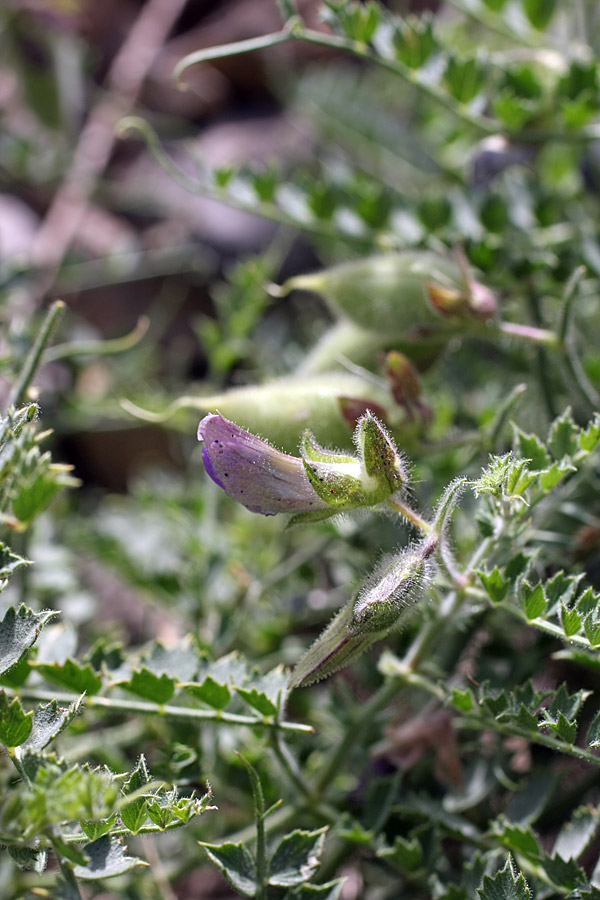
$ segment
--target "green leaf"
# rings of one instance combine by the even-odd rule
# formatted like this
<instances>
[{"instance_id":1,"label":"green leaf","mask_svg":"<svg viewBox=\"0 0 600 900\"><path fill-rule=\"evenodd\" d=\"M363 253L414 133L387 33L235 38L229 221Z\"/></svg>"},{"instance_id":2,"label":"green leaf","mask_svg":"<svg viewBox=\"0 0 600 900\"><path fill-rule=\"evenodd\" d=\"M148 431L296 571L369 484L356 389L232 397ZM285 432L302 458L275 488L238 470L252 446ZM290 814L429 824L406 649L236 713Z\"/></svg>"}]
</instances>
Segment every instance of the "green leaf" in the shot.
<instances>
[{"instance_id":1,"label":"green leaf","mask_svg":"<svg viewBox=\"0 0 600 900\"><path fill-rule=\"evenodd\" d=\"M14 553L7 545L0 541L0 591L4 585L3 582L7 581L14 571L23 566L29 566L31 562Z\"/></svg>"},{"instance_id":2,"label":"green leaf","mask_svg":"<svg viewBox=\"0 0 600 900\"><path fill-rule=\"evenodd\" d=\"M527 434L522 431L517 426L513 425L517 447L520 456L529 459L533 470L544 470L550 465L551 460L544 445L535 434Z\"/></svg>"},{"instance_id":3,"label":"green leaf","mask_svg":"<svg viewBox=\"0 0 600 900\"><path fill-rule=\"evenodd\" d=\"M580 449L589 453L596 448L600 439L600 413L596 413L593 418L589 423L586 429L581 431L579 435L579 445Z\"/></svg>"},{"instance_id":4,"label":"green leaf","mask_svg":"<svg viewBox=\"0 0 600 900\"><path fill-rule=\"evenodd\" d=\"M2 690L0 694L0 742L10 748L22 745L30 735L33 724L33 711L24 712L19 699L15 697L9 705L7 694Z\"/></svg>"},{"instance_id":5,"label":"green leaf","mask_svg":"<svg viewBox=\"0 0 600 900\"><path fill-rule=\"evenodd\" d=\"M207 676L202 683L195 683L187 682L179 685L189 694L204 703L215 709L224 709L228 704L231 698L231 693L227 685L221 684L214 680L211 676Z\"/></svg>"},{"instance_id":6,"label":"green leaf","mask_svg":"<svg viewBox=\"0 0 600 900\"><path fill-rule=\"evenodd\" d=\"M423 848L416 836L409 840L400 836L396 836L393 847L383 847L377 851L377 856L385 859L390 863L398 867L401 871L409 873L417 871L423 865Z\"/></svg>"},{"instance_id":7,"label":"green leaf","mask_svg":"<svg viewBox=\"0 0 600 900\"><path fill-rule=\"evenodd\" d=\"M475 57L461 59L453 55L448 58L446 69L443 76L444 82L451 96L460 103L467 104L476 98L484 88L486 79L486 71L479 60Z\"/></svg>"},{"instance_id":8,"label":"green leaf","mask_svg":"<svg viewBox=\"0 0 600 900\"><path fill-rule=\"evenodd\" d=\"M48 681L75 693L93 695L99 692L102 686L102 679L94 670L89 662L84 665L68 657L63 663L50 664L33 662L32 664L44 677Z\"/></svg>"},{"instance_id":9,"label":"green leaf","mask_svg":"<svg viewBox=\"0 0 600 900\"><path fill-rule=\"evenodd\" d=\"M47 862L47 851L43 849L15 846L8 846L7 849L9 855L21 870L30 870L40 874L45 870Z\"/></svg>"},{"instance_id":10,"label":"green leaf","mask_svg":"<svg viewBox=\"0 0 600 900\"><path fill-rule=\"evenodd\" d=\"M148 865L140 859L126 855L126 849L121 840L104 836L98 840L84 846L83 851L89 860L86 866L76 865L73 870L76 877L82 880L93 880L114 877L124 874L136 866L143 866Z\"/></svg>"},{"instance_id":11,"label":"green leaf","mask_svg":"<svg viewBox=\"0 0 600 900\"><path fill-rule=\"evenodd\" d=\"M558 886L569 891L577 888L586 884L587 882L584 871L576 864L575 860L571 859L567 861L556 855L551 857L547 856L542 857L541 864L553 883Z\"/></svg>"},{"instance_id":12,"label":"green leaf","mask_svg":"<svg viewBox=\"0 0 600 900\"><path fill-rule=\"evenodd\" d=\"M256 892L256 872L254 859L243 844L226 843L219 845L215 845L199 842L204 848L209 858L223 874L232 888L245 897L254 897Z\"/></svg>"},{"instance_id":13,"label":"green leaf","mask_svg":"<svg viewBox=\"0 0 600 900\"><path fill-rule=\"evenodd\" d=\"M42 627L52 618L58 614L54 611L46 611L38 613L21 605L17 612L13 606L9 608L0 624L0 674L7 672L34 644Z\"/></svg>"},{"instance_id":14,"label":"green leaf","mask_svg":"<svg viewBox=\"0 0 600 900\"><path fill-rule=\"evenodd\" d=\"M600 709L595 715L590 724L588 730L586 737L586 744L591 748L595 748L600 747Z\"/></svg>"},{"instance_id":15,"label":"green leaf","mask_svg":"<svg viewBox=\"0 0 600 900\"><path fill-rule=\"evenodd\" d=\"M568 720L573 720L580 710L583 704L590 694L587 691L579 690L570 695L564 682L563 681L552 698L546 712L550 719L557 716L560 711Z\"/></svg>"},{"instance_id":16,"label":"green leaf","mask_svg":"<svg viewBox=\"0 0 600 900\"><path fill-rule=\"evenodd\" d=\"M573 420L570 408L567 408L563 414L554 420L550 427L548 438L548 447L556 460L559 461L567 457L571 457L577 452L579 440L579 430Z\"/></svg>"},{"instance_id":17,"label":"green leaf","mask_svg":"<svg viewBox=\"0 0 600 900\"><path fill-rule=\"evenodd\" d=\"M537 29L541 31L546 29L552 18L556 9L557 4L557 0L522 0L524 10L531 24Z\"/></svg>"},{"instance_id":18,"label":"green leaf","mask_svg":"<svg viewBox=\"0 0 600 900\"><path fill-rule=\"evenodd\" d=\"M546 600L543 583L539 582L532 590L524 581L523 590L525 595L523 607L528 621L532 621L541 616L544 612L546 608Z\"/></svg>"},{"instance_id":19,"label":"green leaf","mask_svg":"<svg viewBox=\"0 0 600 900\"><path fill-rule=\"evenodd\" d=\"M553 848L552 855L557 856L566 861L572 859L577 860L589 846L596 833L598 825L598 816L589 807L583 806L575 810L570 820L565 823L558 835Z\"/></svg>"},{"instance_id":20,"label":"green leaf","mask_svg":"<svg viewBox=\"0 0 600 900\"><path fill-rule=\"evenodd\" d=\"M397 59L407 67L413 69L417 69L423 66L436 50L437 42L433 32L432 18L423 16L418 19L404 20L396 20L395 25L395 30L393 38L393 44Z\"/></svg>"},{"instance_id":21,"label":"green leaf","mask_svg":"<svg viewBox=\"0 0 600 900\"><path fill-rule=\"evenodd\" d=\"M451 703L456 709L462 712L467 712L473 709L474 703L472 692L469 688L462 690L456 688L452 688L452 692Z\"/></svg>"},{"instance_id":22,"label":"green leaf","mask_svg":"<svg viewBox=\"0 0 600 900\"><path fill-rule=\"evenodd\" d=\"M567 638L571 637L579 632L581 625L581 618L576 608L569 610L564 606L561 606L560 616L563 629Z\"/></svg>"},{"instance_id":23,"label":"green leaf","mask_svg":"<svg viewBox=\"0 0 600 900\"><path fill-rule=\"evenodd\" d=\"M92 821L94 820L81 821L80 825L84 833L92 843L109 832L114 825L116 820L116 813L115 813L105 819Z\"/></svg>"},{"instance_id":24,"label":"green leaf","mask_svg":"<svg viewBox=\"0 0 600 900\"><path fill-rule=\"evenodd\" d=\"M499 570L496 566L489 574L481 571L477 572L490 599L495 603L499 603L505 598L508 588L508 583L504 580Z\"/></svg>"},{"instance_id":25,"label":"green leaf","mask_svg":"<svg viewBox=\"0 0 600 900\"><path fill-rule=\"evenodd\" d=\"M515 853L524 855L528 857L535 858L539 857L541 852L538 840L530 829L502 822L503 828L498 834L498 838L505 847Z\"/></svg>"},{"instance_id":26,"label":"green leaf","mask_svg":"<svg viewBox=\"0 0 600 900\"><path fill-rule=\"evenodd\" d=\"M65 708L59 707L57 701L53 700L49 704L39 705L33 714L33 723L31 732L26 742L26 746L34 751L43 749L63 731L80 710L81 700L76 701Z\"/></svg>"},{"instance_id":27,"label":"green leaf","mask_svg":"<svg viewBox=\"0 0 600 900\"><path fill-rule=\"evenodd\" d=\"M537 733L538 725L538 718L536 714L532 712L522 703L516 717L518 723L523 727L529 731Z\"/></svg>"},{"instance_id":28,"label":"green leaf","mask_svg":"<svg viewBox=\"0 0 600 900\"><path fill-rule=\"evenodd\" d=\"M550 492L558 484L570 473L576 471L575 467L565 461L554 462L551 467L539 475L539 483L542 490L546 493Z\"/></svg>"},{"instance_id":29,"label":"green leaf","mask_svg":"<svg viewBox=\"0 0 600 900\"><path fill-rule=\"evenodd\" d=\"M251 683L243 688L236 685L234 689L246 703L255 709L263 716L275 716L288 689L289 676L282 666L278 666L263 676L255 675L253 672Z\"/></svg>"},{"instance_id":30,"label":"green leaf","mask_svg":"<svg viewBox=\"0 0 600 900\"><path fill-rule=\"evenodd\" d=\"M283 837L274 852L269 863L269 884L282 887L290 887L309 880L318 869L323 848L325 834L327 826L315 831L296 830Z\"/></svg>"},{"instance_id":31,"label":"green leaf","mask_svg":"<svg viewBox=\"0 0 600 900\"><path fill-rule=\"evenodd\" d=\"M260 714L268 717L276 715L277 711L277 707L269 699L264 692L258 691L255 687L250 690L244 688L234 687L235 690L246 703L258 711Z\"/></svg>"},{"instance_id":32,"label":"green leaf","mask_svg":"<svg viewBox=\"0 0 600 900\"><path fill-rule=\"evenodd\" d=\"M144 666L140 670L136 670L128 681L115 682L125 690L152 702L159 704L165 704L174 696L176 680L163 673L159 677Z\"/></svg>"},{"instance_id":33,"label":"green leaf","mask_svg":"<svg viewBox=\"0 0 600 900\"><path fill-rule=\"evenodd\" d=\"M557 719L555 723L549 723L550 729L556 733L563 740L568 744L572 745L575 740L577 732L577 723L574 721L569 721L563 713L559 712Z\"/></svg>"},{"instance_id":34,"label":"green leaf","mask_svg":"<svg viewBox=\"0 0 600 900\"><path fill-rule=\"evenodd\" d=\"M284 900L313 900L314 897L318 900L339 900L344 883L346 879L341 878L319 885L304 884L293 889L285 894Z\"/></svg>"},{"instance_id":35,"label":"green leaf","mask_svg":"<svg viewBox=\"0 0 600 900\"><path fill-rule=\"evenodd\" d=\"M482 886L478 891L480 900L531 900L532 896L522 873L517 870L509 856L504 867L493 878L484 874Z\"/></svg>"},{"instance_id":36,"label":"green leaf","mask_svg":"<svg viewBox=\"0 0 600 900\"><path fill-rule=\"evenodd\" d=\"M121 821L135 835L147 820L147 799L141 795L130 803L123 806L120 811ZM146 765L145 759L142 754L139 760L123 787L123 795L126 796L141 791L151 780Z\"/></svg>"}]
</instances>

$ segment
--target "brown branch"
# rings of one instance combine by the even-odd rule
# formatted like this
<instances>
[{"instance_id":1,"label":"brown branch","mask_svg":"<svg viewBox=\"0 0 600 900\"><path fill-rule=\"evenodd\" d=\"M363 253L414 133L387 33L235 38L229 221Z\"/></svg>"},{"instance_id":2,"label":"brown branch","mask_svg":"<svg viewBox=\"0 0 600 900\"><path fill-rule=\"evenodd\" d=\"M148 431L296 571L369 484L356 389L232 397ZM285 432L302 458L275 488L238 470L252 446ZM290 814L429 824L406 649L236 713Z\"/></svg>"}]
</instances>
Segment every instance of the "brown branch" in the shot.
<instances>
[{"instance_id":1,"label":"brown branch","mask_svg":"<svg viewBox=\"0 0 600 900\"><path fill-rule=\"evenodd\" d=\"M39 302L51 288L62 261L75 237L99 177L107 166L115 139L115 128L120 119L130 111L136 100L148 72L185 5L186 0L147 0L113 62L106 79L105 92L92 109L80 135L69 169L55 195L34 239L32 251L32 263L41 270L31 290L30 299L33 303Z\"/></svg>"}]
</instances>

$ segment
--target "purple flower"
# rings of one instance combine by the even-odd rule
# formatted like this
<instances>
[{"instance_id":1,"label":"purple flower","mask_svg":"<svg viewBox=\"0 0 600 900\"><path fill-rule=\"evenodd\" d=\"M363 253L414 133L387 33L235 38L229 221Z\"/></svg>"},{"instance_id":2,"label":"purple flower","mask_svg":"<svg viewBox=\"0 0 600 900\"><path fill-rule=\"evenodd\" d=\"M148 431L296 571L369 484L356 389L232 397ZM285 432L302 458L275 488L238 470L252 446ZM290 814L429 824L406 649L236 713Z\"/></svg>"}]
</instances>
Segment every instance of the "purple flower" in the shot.
<instances>
[{"instance_id":1,"label":"purple flower","mask_svg":"<svg viewBox=\"0 0 600 900\"><path fill-rule=\"evenodd\" d=\"M203 418L198 427L198 439L204 442L202 456L207 473L228 495L251 511L265 515L310 513L329 509L328 504L321 500L312 487L306 474L302 460L282 453L257 437L224 418L221 414L209 414Z\"/></svg>"}]
</instances>

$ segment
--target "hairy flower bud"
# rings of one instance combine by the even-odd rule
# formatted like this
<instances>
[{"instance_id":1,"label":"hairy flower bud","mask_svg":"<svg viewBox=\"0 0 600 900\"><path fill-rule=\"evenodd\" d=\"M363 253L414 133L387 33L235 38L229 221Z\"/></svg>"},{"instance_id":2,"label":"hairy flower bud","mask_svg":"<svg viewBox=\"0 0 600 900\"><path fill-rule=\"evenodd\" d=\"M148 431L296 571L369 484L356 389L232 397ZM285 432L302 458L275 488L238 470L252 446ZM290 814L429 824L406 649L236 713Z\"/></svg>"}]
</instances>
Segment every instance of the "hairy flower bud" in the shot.
<instances>
[{"instance_id":1,"label":"hairy flower bud","mask_svg":"<svg viewBox=\"0 0 600 900\"><path fill-rule=\"evenodd\" d=\"M298 663L291 676L290 687L308 686L329 676L352 661L374 643L383 638L392 630L400 625L409 606L421 596L428 579L432 565L430 559L437 546L437 537L431 535L418 545L401 550L398 554L388 558L378 567L352 601L339 612Z\"/></svg>"}]
</instances>

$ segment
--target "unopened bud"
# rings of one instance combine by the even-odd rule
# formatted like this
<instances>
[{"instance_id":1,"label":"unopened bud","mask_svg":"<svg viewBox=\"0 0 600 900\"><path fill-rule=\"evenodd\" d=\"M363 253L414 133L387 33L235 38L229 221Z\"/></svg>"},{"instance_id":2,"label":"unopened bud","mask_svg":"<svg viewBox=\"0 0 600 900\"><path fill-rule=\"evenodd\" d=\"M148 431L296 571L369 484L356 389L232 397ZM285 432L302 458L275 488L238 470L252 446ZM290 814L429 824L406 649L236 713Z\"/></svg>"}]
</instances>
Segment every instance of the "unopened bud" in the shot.
<instances>
[{"instance_id":1,"label":"unopened bud","mask_svg":"<svg viewBox=\"0 0 600 900\"><path fill-rule=\"evenodd\" d=\"M427 537L420 545L405 549L379 566L355 598L338 613L296 666L290 680L290 687L308 686L329 676L351 662L375 642L383 638L392 630L400 625L409 606L420 597L427 582L431 566L430 557L437 546L437 537Z\"/></svg>"},{"instance_id":2,"label":"unopened bud","mask_svg":"<svg viewBox=\"0 0 600 900\"><path fill-rule=\"evenodd\" d=\"M427 582L431 566L429 559L437 544L437 539L429 537L419 547L406 549L382 562L359 593L354 606L351 627L354 633L386 633L398 625L403 613L408 605L419 598Z\"/></svg>"}]
</instances>

